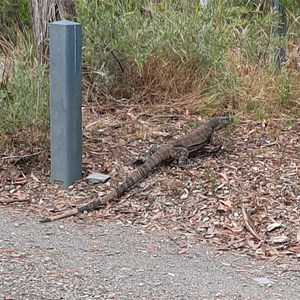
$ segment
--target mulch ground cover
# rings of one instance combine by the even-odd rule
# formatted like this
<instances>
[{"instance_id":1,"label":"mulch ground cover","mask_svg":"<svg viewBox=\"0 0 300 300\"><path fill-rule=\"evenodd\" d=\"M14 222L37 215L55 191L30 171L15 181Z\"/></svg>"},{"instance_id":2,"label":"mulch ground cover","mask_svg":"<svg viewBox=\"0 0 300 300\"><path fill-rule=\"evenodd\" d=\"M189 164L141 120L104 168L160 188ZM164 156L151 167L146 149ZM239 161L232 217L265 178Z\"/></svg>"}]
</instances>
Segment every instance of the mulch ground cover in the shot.
<instances>
[{"instance_id":1,"label":"mulch ground cover","mask_svg":"<svg viewBox=\"0 0 300 300\"><path fill-rule=\"evenodd\" d=\"M219 133L224 144L222 150L213 156L193 158L184 170L173 164L159 167L146 179L138 184L121 198L96 211L70 218L75 222L93 222L100 219L136 224L149 231L156 230L168 230L174 241L178 243L181 254L187 252L192 242L203 241L220 251L230 251L234 253L241 253L265 259L277 260L300 259L300 136L300 121L289 121L281 119L271 119L267 121L242 120ZM49 151L18 146L11 150L0 154L0 207L17 206L33 213L39 218L62 211L104 195L123 179L135 167L131 164L136 158L144 154L154 145L158 146L170 140L191 131L203 119L187 113L157 114L150 109L142 110L134 107L112 108L85 106L84 111L83 179L66 190L50 183L50 160ZM109 174L111 178L106 184L90 184L86 178L91 172L99 172Z\"/></svg>"}]
</instances>

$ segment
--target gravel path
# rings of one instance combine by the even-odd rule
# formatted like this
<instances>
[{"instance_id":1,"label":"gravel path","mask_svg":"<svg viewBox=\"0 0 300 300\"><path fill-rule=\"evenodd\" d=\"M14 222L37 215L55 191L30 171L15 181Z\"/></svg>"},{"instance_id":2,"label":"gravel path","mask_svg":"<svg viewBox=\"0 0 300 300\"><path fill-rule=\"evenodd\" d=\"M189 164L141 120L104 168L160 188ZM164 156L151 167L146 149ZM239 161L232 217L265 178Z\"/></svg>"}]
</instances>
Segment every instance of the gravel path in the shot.
<instances>
[{"instance_id":1,"label":"gravel path","mask_svg":"<svg viewBox=\"0 0 300 300\"><path fill-rule=\"evenodd\" d=\"M98 222L97 224L75 223L70 220L45 224L40 223L20 210L0 207L1 232L0 239L0 299L10 300L25 299L35 300L78 299L213 299L299 299L300 287L299 272L296 265L267 263L240 257L233 257L227 254L219 256L205 245L194 245L184 254L178 254L181 248L165 233L147 234L142 228L117 224ZM266 284L257 284L255 277L261 283L265 280Z\"/></svg>"}]
</instances>

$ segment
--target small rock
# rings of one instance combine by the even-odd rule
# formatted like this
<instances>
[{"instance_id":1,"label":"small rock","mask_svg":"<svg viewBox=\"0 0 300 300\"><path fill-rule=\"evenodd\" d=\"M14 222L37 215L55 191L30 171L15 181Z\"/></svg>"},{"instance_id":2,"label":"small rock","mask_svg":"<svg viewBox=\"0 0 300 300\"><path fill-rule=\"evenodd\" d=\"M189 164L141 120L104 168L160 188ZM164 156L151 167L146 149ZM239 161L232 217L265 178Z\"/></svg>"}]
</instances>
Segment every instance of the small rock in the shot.
<instances>
[{"instance_id":1,"label":"small rock","mask_svg":"<svg viewBox=\"0 0 300 300\"><path fill-rule=\"evenodd\" d=\"M264 277L259 277L261 278L253 278L254 281L259 284L264 285L274 284L276 282L274 281Z\"/></svg>"},{"instance_id":2,"label":"small rock","mask_svg":"<svg viewBox=\"0 0 300 300\"><path fill-rule=\"evenodd\" d=\"M44 257L44 261L47 262L51 261L51 257Z\"/></svg>"},{"instance_id":3,"label":"small rock","mask_svg":"<svg viewBox=\"0 0 300 300\"><path fill-rule=\"evenodd\" d=\"M107 182L110 178L110 176L105 174L99 173L93 173L87 176L87 180L91 183L103 183Z\"/></svg>"}]
</instances>

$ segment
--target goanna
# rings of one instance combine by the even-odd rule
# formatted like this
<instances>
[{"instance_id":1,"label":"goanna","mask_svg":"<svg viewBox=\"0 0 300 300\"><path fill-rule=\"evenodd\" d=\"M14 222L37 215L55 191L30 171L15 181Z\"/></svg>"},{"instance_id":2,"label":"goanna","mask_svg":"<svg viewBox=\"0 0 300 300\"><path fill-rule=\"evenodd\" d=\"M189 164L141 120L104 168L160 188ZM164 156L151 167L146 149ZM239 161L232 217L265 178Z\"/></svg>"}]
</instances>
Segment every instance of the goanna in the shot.
<instances>
[{"instance_id":1,"label":"goanna","mask_svg":"<svg viewBox=\"0 0 300 300\"><path fill-rule=\"evenodd\" d=\"M77 207L77 208L68 210L58 215L51 216L41 220L41 222L48 222L72 216L85 211L89 212L100 208L106 203L121 197L121 196L133 186L145 178L158 166L162 164L176 159L180 165L185 164L188 158L196 156L204 152L207 145L212 144L213 136L214 132L219 130L228 125L232 122L232 118L228 116L223 117L216 117L209 120L190 133L161 146L141 165L131 173L127 177L121 184L102 198L97 198L87 203ZM217 151L220 147L216 147Z\"/></svg>"}]
</instances>

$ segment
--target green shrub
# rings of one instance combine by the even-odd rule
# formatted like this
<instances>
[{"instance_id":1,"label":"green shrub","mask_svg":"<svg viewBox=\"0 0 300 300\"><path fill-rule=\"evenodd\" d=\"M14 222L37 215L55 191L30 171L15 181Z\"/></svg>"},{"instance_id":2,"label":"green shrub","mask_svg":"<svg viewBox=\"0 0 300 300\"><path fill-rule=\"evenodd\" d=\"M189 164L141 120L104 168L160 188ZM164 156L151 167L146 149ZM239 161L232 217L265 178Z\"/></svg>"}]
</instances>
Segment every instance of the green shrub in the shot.
<instances>
[{"instance_id":1,"label":"green shrub","mask_svg":"<svg viewBox=\"0 0 300 300\"><path fill-rule=\"evenodd\" d=\"M208 6L203 9L198 0L167 0L163 1L135 0L90 1L75 0L78 23L82 23L83 28L84 78L86 83L93 87L94 98L103 97L101 92L105 87L105 93L109 93L111 97L146 103L174 101L179 105L199 111L219 110L225 107L236 110L252 111L261 116L277 113L287 108L290 103L298 107L299 85L299 55L295 51L300 40L299 35L300 29L298 15L300 4L296 1L286 0L288 23L287 36L279 39L273 36L275 18L271 1L211 0ZM10 76L1 86L0 95L0 112L2 120L1 126L16 128L29 125L40 126L48 125L49 97L48 66L37 61L30 35L23 34L20 44L14 43L15 49L11 56L14 61ZM20 18L28 29L30 25L27 0L18 1L18 10L11 15L14 1L5 0L0 9L0 15L7 37L18 32ZM274 60L274 47L280 45L288 49L288 62L280 72L273 72ZM300 110L294 108L293 113Z\"/></svg>"},{"instance_id":2,"label":"green shrub","mask_svg":"<svg viewBox=\"0 0 300 300\"><path fill-rule=\"evenodd\" d=\"M22 30L21 31L29 29L31 25L29 7L28 0L17 0L19 1L11 0L1 0L0 13L0 37L12 41L14 44L16 41L16 37L18 30ZM1 43L0 48L1 50Z\"/></svg>"},{"instance_id":3,"label":"green shrub","mask_svg":"<svg viewBox=\"0 0 300 300\"><path fill-rule=\"evenodd\" d=\"M24 40L24 44L22 49L15 50L13 59L13 63L10 70L10 75L3 85L0 91L0 113L1 123L0 130L9 131L13 131L30 126L42 127L48 124L49 116L49 85L48 66L39 62L35 57L34 48L31 43Z\"/></svg>"},{"instance_id":4,"label":"green shrub","mask_svg":"<svg viewBox=\"0 0 300 300\"><path fill-rule=\"evenodd\" d=\"M201 7L198 0L175 1L167 0L156 3L152 1L86 1L76 0L77 20L83 24L84 42L84 62L92 70L90 79L93 85L106 85L113 86L112 90L122 90L122 93L115 93L115 97L139 98L136 94L142 94L143 87L150 94L156 94L159 99L167 97L181 98L186 93L191 93L191 86L201 86L202 91L195 91L199 98L209 97L209 103L213 98L220 107L224 101L233 100L238 104L242 95L250 92L244 90L242 76L263 76L257 83L263 88L265 76L263 69L272 70L274 65L274 47L281 45L286 45L287 41L299 41L292 32L300 29L299 24L292 14L288 14L289 20L292 20L287 37L279 39L273 35L274 23L276 19L270 1L233 1L211 0L206 8ZM286 4L296 10L298 6L290 1ZM181 85L179 91L176 95L177 85ZM164 72L160 72L159 67L164 67ZM168 81L171 85L166 93ZM185 86L179 81L180 75ZM276 92L276 85L271 88ZM293 72L292 68L285 73ZM251 69L251 73L246 73Z\"/></svg>"}]
</instances>

